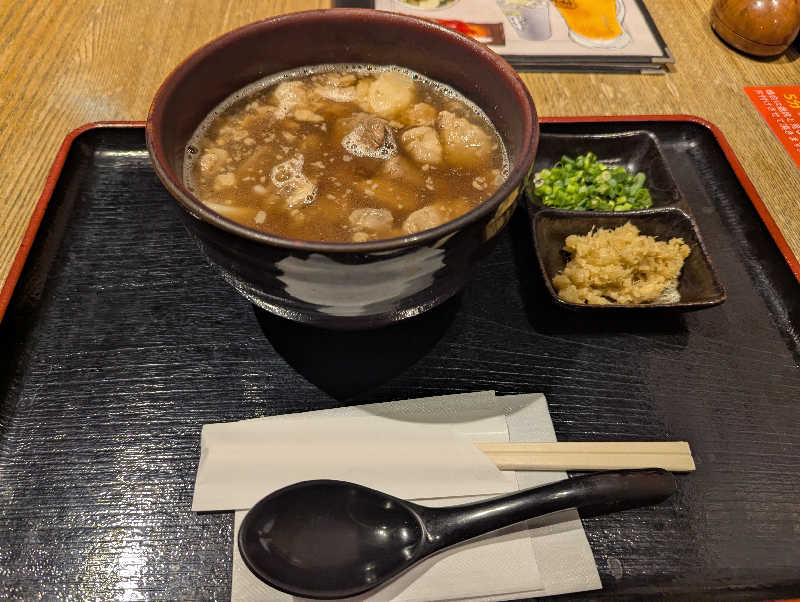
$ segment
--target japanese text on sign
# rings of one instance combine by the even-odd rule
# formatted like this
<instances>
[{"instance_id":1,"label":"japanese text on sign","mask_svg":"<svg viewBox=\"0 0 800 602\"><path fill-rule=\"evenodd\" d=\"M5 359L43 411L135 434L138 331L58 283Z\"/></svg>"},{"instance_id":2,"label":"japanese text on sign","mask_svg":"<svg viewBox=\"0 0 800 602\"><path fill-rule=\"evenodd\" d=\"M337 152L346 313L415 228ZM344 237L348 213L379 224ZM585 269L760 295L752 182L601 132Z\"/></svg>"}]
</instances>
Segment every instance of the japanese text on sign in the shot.
<instances>
[{"instance_id":1,"label":"japanese text on sign","mask_svg":"<svg viewBox=\"0 0 800 602\"><path fill-rule=\"evenodd\" d=\"M800 170L800 86L754 86L744 88L745 92Z\"/></svg>"}]
</instances>

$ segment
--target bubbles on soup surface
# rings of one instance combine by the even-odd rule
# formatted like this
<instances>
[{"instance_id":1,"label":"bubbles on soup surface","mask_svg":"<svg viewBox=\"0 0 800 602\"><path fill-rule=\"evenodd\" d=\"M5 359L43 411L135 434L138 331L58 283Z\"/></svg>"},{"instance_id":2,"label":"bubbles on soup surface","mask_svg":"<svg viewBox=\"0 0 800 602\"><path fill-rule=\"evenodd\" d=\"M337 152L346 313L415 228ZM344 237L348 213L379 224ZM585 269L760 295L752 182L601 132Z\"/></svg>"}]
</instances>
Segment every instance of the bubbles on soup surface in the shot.
<instances>
[{"instance_id":1,"label":"bubbles on soup surface","mask_svg":"<svg viewBox=\"0 0 800 602\"><path fill-rule=\"evenodd\" d=\"M408 235L441 225L473 209L496 191L508 174L508 160L500 137L478 107L445 85L403 68L339 64L303 68L270 76L236 92L213 110L202 122L187 145L184 163L184 182L202 202L221 215L252 228L289 238L333 242L360 242Z\"/></svg>"}]
</instances>

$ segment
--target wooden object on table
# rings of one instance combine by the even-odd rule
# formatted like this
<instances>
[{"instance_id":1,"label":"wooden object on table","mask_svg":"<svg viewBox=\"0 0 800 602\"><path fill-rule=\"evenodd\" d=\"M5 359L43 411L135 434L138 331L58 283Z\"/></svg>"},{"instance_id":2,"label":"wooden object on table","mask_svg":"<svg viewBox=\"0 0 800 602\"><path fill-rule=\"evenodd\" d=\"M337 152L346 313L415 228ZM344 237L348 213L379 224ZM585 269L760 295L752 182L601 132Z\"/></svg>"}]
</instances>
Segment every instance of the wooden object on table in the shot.
<instances>
[{"instance_id":1,"label":"wooden object on table","mask_svg":"<svg viewBox=\"0 0 800 602\"><path fill-rule=\"evenodd\" d=\"M796 0L715 0L711 10L711 25L720 37L736 48L746 53L761 56L771 56L783 53L798 34L800 27L800 3Z\"/></svg>"},{"instance_id":2,"label":"wooden object on table","mask_svg":"<svg viewBox=\"0 0 800 602\"><path fill-rule=\"evenodd\" d=\"M682 441L674 442L593 442L499 443L487 442L475 443L476 447L486 454L501 470L602 470L652 468L661 468L676 472L687 472L696 470L688 442Z\"/></svg>"}]
</instances>

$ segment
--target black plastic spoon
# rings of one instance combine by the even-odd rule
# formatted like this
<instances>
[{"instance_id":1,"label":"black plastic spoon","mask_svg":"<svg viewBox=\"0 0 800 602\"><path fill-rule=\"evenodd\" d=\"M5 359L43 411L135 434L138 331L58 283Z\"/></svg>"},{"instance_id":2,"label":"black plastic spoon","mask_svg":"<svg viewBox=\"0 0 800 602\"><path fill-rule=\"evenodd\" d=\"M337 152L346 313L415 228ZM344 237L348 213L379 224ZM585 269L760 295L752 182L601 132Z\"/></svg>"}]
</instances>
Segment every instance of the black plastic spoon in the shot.
<instances>
[{"instance_id":1,"label":"black plastic spoon","mask_svg":"<svg viewBox=\"0 0 800 602\"><path fill-rule=\"evenodd\" d=\"M525 520L567 508L579 508L597 513L613 511L661 502L675 491L675 478L662 468L603 472L569 479L472 504L437 508L418 505L357 484L331 480L304 481L278 490L259 501L246 515L239 530L238 541L242 557L254 574L273 587L294 595L315 598L341 598L359 594L381 585L428 556L469 539Z\"/></svg>"}]
</instances>

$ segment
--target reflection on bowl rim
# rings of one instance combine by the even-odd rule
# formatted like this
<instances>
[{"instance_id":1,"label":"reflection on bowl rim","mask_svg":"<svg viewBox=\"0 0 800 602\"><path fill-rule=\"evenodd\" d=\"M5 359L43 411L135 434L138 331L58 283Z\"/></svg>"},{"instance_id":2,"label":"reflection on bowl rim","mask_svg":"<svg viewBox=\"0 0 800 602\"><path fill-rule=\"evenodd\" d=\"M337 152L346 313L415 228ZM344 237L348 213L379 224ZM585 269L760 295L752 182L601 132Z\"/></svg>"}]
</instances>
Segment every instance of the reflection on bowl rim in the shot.
<instances>
[{"instance_id":1,"label":"reflection on bowl rim","mask_svg":"<svg viewBox=\"0 0 800 602\"><path fill-rule=\"evenodd\" d=\"M239 27L209 42L193 52L168 75L155 94L148 116L146 127L146 144L154 160L153 165L161 181L177 201L196 218L235 235L255 242L292 250L326 253L359 253L390 252L424 244L435 245L442 239L456 233L470 223L501 207L504 200L517 193L527 170L524 165L533 162L539 139L538 117L533 101L527 88L513 69L504 59L485 46L462 34L427 20L397 13L355 8L338 8L289 13ZM215 52L227 42L255 30L297 24L312 18L333 19L350 16L357 19L379 19L388 24L401 23L433 30L457 44L470 46L470 50L495 65L506 78L506 83L516 89L527 101L531 135L525 137L525 142L515 163L510 166L508 177L492 195L468 212L435 228L406 236L363 242L325 242L287 238L253 229L228 219L213 211L187 189L180 176L172 173L163 149L154 139L153 130L156 126L161 127L160 101L176 86L176 78ZM514 186L510 183L517 178L520 184Z\"/></svg>"}]
</instances>

